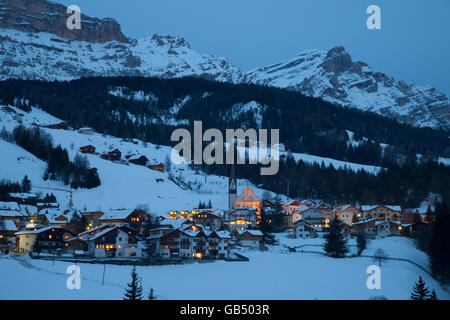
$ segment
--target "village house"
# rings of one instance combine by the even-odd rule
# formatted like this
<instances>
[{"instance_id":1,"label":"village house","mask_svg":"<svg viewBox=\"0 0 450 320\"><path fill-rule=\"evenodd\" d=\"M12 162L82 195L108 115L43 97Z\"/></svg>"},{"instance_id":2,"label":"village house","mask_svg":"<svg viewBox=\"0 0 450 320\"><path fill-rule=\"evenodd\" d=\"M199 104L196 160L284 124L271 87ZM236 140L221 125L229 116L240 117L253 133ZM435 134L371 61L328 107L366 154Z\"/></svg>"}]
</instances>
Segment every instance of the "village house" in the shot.
<instances>
[{"instance_id":1,"label":"village house","mask_svg":"<svg viewBox=\"0 0 450 320\"><path fill-rule=\"evenodd\" d=\"M87 241L76 236L71 238L64 240L64 252L73 254L78 251L81 251L86 252L88 249L88 245Z\"/></svg>"},{"instance_id":2,"label":"village house","mask_svg":"<svg viewBox=\"0 0 450 320\"><path fill-rule=\"evenodd\" d=\"M367 236L371 237L375 237L377 234L377 221L379 221L375 218L371 218L363 220L353 223L353 231L356 233L363 233Z\"/></svg>"},{"instance_id":3,"label":"village house","mask_svg":"<svg viewBox=\"0 0 450 320\"><path fill-rule=\"evenodd\" d=\"M200 211L195 209L193 210L186 210L174 211L170 211L168 214L170 220L176 220L180 219L184 220L187 219L192 219L192 216L199 213Z\"/></svg>"},{"instance_id":4,"label":"village house","mask_svg":"<svg viewBox=\"0 0 450 320\"><path fill-rule=\"evenodd\" d=\"M304 200L300 203L302 203L302 205L307 206L309 208L315 208L316 206L316 202L310 199L306 199L308 200Z\"/></svg>"},{"instance_id":5,"label":"village house","mask_svg":"<svg viewBox=\"0 0 450 320\"><path fill-rule=\"evenodd\" d=\"M138 257L143 257L143 248L139 245L139 241L142 240L138 233L135 229L125 226L115 226L106 228L87 239L88 247L88 252L97 258L115 258Z\"/></svg>"},{"instance_id":6,"label":"village house","mask_svg":"<svg viewBox=\"0 0 450 320\"><path fill-rule=\"evenodd\" d=\"M293 212L300 209L303 206L299 201L295 200L288 203L286 203L282 205L282 209L287 213L290 215L292 215Z\"/></svg>"},{"instance_id":7,"label":"village house","mask_svg":"<svg viewBox=\"0 0 450 320\"><path fill-rule=\"evenodd\" d=\"M91 145L86 145L88 146L84 146L80 148L80 152L86 154L94 154L96 150L95 146Z\"/></svg>"},{"instance_id":8,"label":"village house","mask_svg":"<svg viewBox=\"0 0 450 320\"><path fill-rule=\"evenodd\" d=\"M113 161L117 161L121 159L121 152L117 149L115 149L102 155L101 156L102 159Z\"/></svg>"},{"instance_id":9,"label":"village house","mask_svg":"<svg viewBox=\"0 0 450 320\"><path fill-rule=\"evenodd\" d=\"M294 238L303 238L305 239L314 238L316 235L315 229L311 226L311 224L304 220L296 220L298 221L294 222L293 228L293 232Z\"/></svg>"},{"instance_id":10,"label":"village house","mask_svg":"<svg viewBox=\"0 0 450 320\"><path fill-rule=\"evenodd\" d=\"M297 221L302 219L302 213L305 211L310 209L310 208L306 206L302 206L297 210L293 211L291 215L290 216L290 223L289 228L292 228L293 224Z\"/></svg>"},{"instance_id":11,"label":"village house","mask_svg":"<svg viewBox=\"0 0 450 320\"><path fill-rule=\"evenodd\" d=\"M231 234L226 231L195 230L169 229L163 229L156 232L151 231L151 235L147 239L148 251L150 255L166 259L177 258L190 259L195 258L228 259L230 252Z\"/></svg>"},{"instance_id":12,"label":"village house","mask_svg":"<svg viewBox=\"0 0 450 320\"><path fill-rule=\"evenodd\" d=\"M17 210L0 210L0 219L6 221L13 221L19 230L23 228L28 222L29 221L29 217L27 214Z\"/></svg>"},{"instance_id":13,"label":"village house","mask_svg":"<svg viewBox=\"0 0 450 320\"><path fill-rule=\"evenodd\" d=\"M19 238L17 246L20 253L32 252L36 241L37 242L37 246L42 253L55 253L57 249L63 249L64 245L64 241L71 238L75 236L75 234L61 227L57 226L46 226L46 227L37 228L39 227L27 228L16 233Z\"/></svg>"},{"instance_id":14,"label":"village house","mask_svg":"<svg viewBox=\"0 0 450 320\"><path fill-rule=\"evenodd\" d=\"M101 225L101 223L100 218L105 214L101 211L91 211L89 212L81 212L81 215L85 217L88 223L88 227L90 228L94 228Z\"/></svg>"},{"instance_id":15,"label":"village house","mask_svg":"<svg viewBox=\"0 0 450 320\"><path fill-rule=\"evenodd\" d=\"M148 165L147 167L152 170L154 170L160 172L164 172L165 168L164 170L164 164L162 163L158 163L160 164L156 164Z\"/></svg>"},{"instance_id":16,"label":"village house","mask_svg":"<svg viewBox=\"0 0 450 320\"><path fill-rule=\"evenodd\" d=\"M68 123L64 122L58 122L60 123L45 125L42 127L52 129L64 130L68 130L70 126L69 125Z\"/></svg>"},{"instance_id":17,"label":"village house","mask_svg":"<svg viewBox=\"0 0 450 320\"><path fill-rule=\"evenodd\" d=\"M19 204L20 205L27 205L36 206L38 198L37 194L35 193L9 193L10 202L11 201L13 201Z\"/></svg>"},{"instance_id":18,"label":"village house","mask_svg":"<svg viewBox=\"0 0 450 320\"><path fill-rule=\"evenodd\" d=\"M264 219L265 223L271 227L272 232L282 232L285 230L290 228L291 218L289 214L284 211L278 211L274 209L268 208L267 207L264 211L265 215L263 219Z\"/></svg>"},{"instance_id":19,"label":"village house","mask_svg":"<svg viewBox=\"0 0 450 320\"><path fill-rule=\"evenodd\" d=\"M38 202L37 205L38 212L39 212L45 209L55 209L59 208L59 203L57 202Z\"/></svg>"},{"instance_id":20,"label":"village house","mask_svg":"<svg viewBox=\"0 0 450 320\"><path fill-rule=\"evenodd\" d=\"M257 225L257 219L258 213L256 208L237 208L226 214L226 218L224 223L228 228L230 230L243 230L255 228Z\"/></svg>"},{"instance_id":21,"label":"village house","mask_svg":"<svg viewBox=\"0 0 450 320\"><path fill-rule=\"evenodd\" d=\"M135 230L140 231L144 222L151 216L148 213L142 210L138 209L133 210L125 209L112 209L105 212L100 218L100 222L102 225L123 226L128 226L135 229Z\"/></svg>"},{"instance_id":22,"label":"village house","mask_svg":"<svg viewBox=\"0 0 450 320\"><path fill-rule=\"evenodd\" d=\"M86 241L91 237L104 230L108 228L110 228L110 226L106 225L102 225L95 227L81 233L78 236L79 239Z\"/></svg>"},{"instance_id":23,"label":"village house","mask_svg":"<svg viewBox=\"0 0 450 320\"><path fill-rule=\"evenodd\" d=\"M189 219L193 221L195 224L199 224L208 227L212 230L220 230L222 225L222 217L216 214L215 215L215 211L209 210L203 210L193 215L189 218Z\"/></svg>"},{"instance_id":24,"label":"village house","mask_svg":"<svg viewBox=\"0 0 450 320\"><path fill-rule=\"evenodd\" d=\"M148 162L149 161L147 157L143 155L136 155L129 157L128 160L130 163L143 166L146 166Z\"/></svg>"},{"instance_id":25,"label":"village house","mask_svg":"<svg viewBox=\"0 0 450 320\"><path fill-rule=\"evenodd\" d=\"M94 133L94 129L89 127L83 127L85 128L80 128L78 131L78 133L86 135L93 135Z\"/></svg>"},{"instance_id":26,"label":"village house","mask_svg":"<svg viewBox=\"0 0 450 320\"><path fill-rule=\"evenodd\" d=\"M10 220L4 220L0 222L0 239L0 243L4 240L11 243L15 244L16 242L16 238L15 233L19 231L18 230L17 226L14 221Z\"/></svg>"},{"instance_id":27,"label":"village house","mask_svg":"<svg viewBox=\"0 0 450 320\"><path fill-rule=\"evenodd\" d=\"M392 236L400 236L402 231L402 225L400 221L380 220L379 220L375 222L375 225L377 229L377 236L383 237Z\"/></svg>"},{"instance_id":28,"label":"village house","mask_svg":"<svg viewBox=\"0 0 450 320\"><path fill-rule=\"evenodd\" d=\"M329 221L326 220L323 216L321 211L314 208L310 208L302 212L302 220L306 221L307 222L313 227L314 227L317 232L321 232L325 230L328 226Z\"/></svg>"},{"instance_id":29,"label":"village house","mask_svg":"<svg viewBox=\"0 0 450 320\"><path fill-rule=\"evenodd\" d=\"M350 226L352 225L353 221L354 221L358 218L359 214L359 210L354 206L349 204L345 205L341 205L335 208L332 212L333 218L341 221L345 223Z\"/></svg>"},{"instance_id":30,"label":"village house","mask_svg":"<svg viewBox=\"0 0 450 320\"><path fill-rule=\"evenodd\" d=\"M322 203L318 205L317 204L316 209L321 211L322 212L322 216L329 221L330 221L333 219L332 208L324 203Z\"/></svg>"},{"instance_id":31,"label":"village house","mask_svg":"<svg viewBox=\"0 0 450 320\"><path fill-rule=\"evenodd\" d=\"M361 205L362 215L364 219L375 218L380 220L401 221L401 207L394 205L373 205L375 206Z\"/></svg>"},{"instance_id":32,"label":"village house","mask_svg":"<svg viewBox=\"0 0 450 320\"><path fill-rule=\"evenodd\" d=\"M259 230L235 230L234 233L236 244L242 247L259 248L262 241L263 233Z\"/></svg>"}]
</instances>

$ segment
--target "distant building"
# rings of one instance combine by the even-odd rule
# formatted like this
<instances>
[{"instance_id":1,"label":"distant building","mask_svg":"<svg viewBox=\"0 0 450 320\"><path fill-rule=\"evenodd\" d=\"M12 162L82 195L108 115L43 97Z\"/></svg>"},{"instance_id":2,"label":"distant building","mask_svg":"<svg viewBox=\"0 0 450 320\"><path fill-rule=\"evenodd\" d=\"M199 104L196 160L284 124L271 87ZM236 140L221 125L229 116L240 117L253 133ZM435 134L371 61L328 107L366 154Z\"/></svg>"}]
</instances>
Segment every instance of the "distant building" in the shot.
<instances>
[{"instance_id":1,"label":"distant building","mask_svg":"<svg viewBox=\"0 0 450 320\"><path fill-rule=\"evenodd\" d=\"M117 149L115 149L113 150L102 155L101 154L101 158L107 160L116 161L121 159L121 152Z\"/></svg>"},{"instance_id":2,"label":"distant building","mask_svg":"<svg viewBox=\"0 0 450 320\"><path fill-rule=\"evenodd\" d=\"M297 220L293 225L293 230L294 238L303 238L307 239L310 238L314 238L316 233L315 234L315 230L311 225L311 224L304 220Z\"/></svg>"},{"instance_id":3,"label":"distant building","mask_svg":"<svg viewBox=\"0 0 450 320\"><path fill-rule=\"evenodd\" d=\"M33 245L37 242L38 246L43 253L54 253L58 249L63 249L64 245L64 241L69 239L75 236L75 234L61 227L57 226L48 226L40 228L32 228L23 230L16 233L19 238L18 245L18 252L25 253L33 251Z\"/></svg>"},{"instance_id":4,"label":"distant building","mask_svg":"<svg viewBox=\"0 0 450 320\"><path fill-rule=\"evenodd\" d=\"M94 133L94 129L89 127L83 127L85 128L80 128L78 131L78 133L88 135L92 135Z\"/></svg>"},{"instance_id":5,"label":"distant building","mask_svg":"<svg viewBox=\"0 0 450 320\"><path fill-rule=\"evenodd\" d=\"M242 208L255 209L257 214L256 224L259 225L261 218L261 210L262 202L260 198L254 194L254 193L253 189L247 187L243 189L242 194L237 197L236 198L234 202L234 208Z\"/></svg>"},{"instance_id":6,"label":"distant building","mask_svg":"<svg viewBox=\"0 0 450 320\"><path fill-rule=\"evenodd\" d=\"M81 215L85 217L88 223L89 228L94 228L101 225L101 223L100 219L104 214L104 212L100 211L92 211L90 212L81 212Z\"/></svg>"},{"instance_id":7,"label":"distant building","mask_svg":"<svg viewBox=\"0 0 450 320\"><path fill-rule=\"evenodd\" d=\"M51 129L68 130L69 128L69 124L65 122L60 122L60 123L45 125L42 127Z\"/></svg>"},{"instance_id":8,"label":"distant building","mask_svg":"<svg viewBox=\"0 0 450 320\"><path fill-rule=\"evenodd\" d=\"M263 233L259 230L236 230L235 232L236 244L242 247L259 248L262 241L263 235Z\"/></svg>"},{"instance_id":9,"label":"distant building","mask_svg":"<svg viewBox=\"0 0 450 320\"><path fill-rule=\"evenodd\" d=\"M341 205L335 208L332 212L334 218L339 220L351 226L354 220L354 218L358 218L359 214L359 210L354 206L349 204L345 205Z\"/></svg>"},{"instance_id":10,"label":"distant building","mask_svg":"<svg viewBox=\"0 0 450 320\"><path fill-rule=\"evenodd\" d=\"M86 145L88 146L84 146L80 148L80 152L87 154L94 154L96 150L95 146L91 145Z\"/></svg>"},{"instance_id":11,"label":"distant building","mask_svg":"<svg viewBox=\"0 0 450 320\"><path fill-rule=\"evenodd\" d=\"M152 170L160 172L164 172L165 168L163 163L159 163L159 164L148 165L148 168Z\"/></svg>"},{"instance_id":12,"label":"distant building","mask_svg":"<svg viewBox=\"0 0 450 320\"><path fill-rule=\"evenodd\" d=\"M213 211L207 210L203 210L193 215L189 218L196 224L199 224L208 227L212 230L220 230L220 229L222 225L222 217L218 215Z\"/></svg>"},{"instance_id":13,"label":"distant building","mask_svg":"<svg viewBox=\"0 0 450 320\"><path fill-rule=\"evenodd\" d=\"M143 248L139 245L139 241L142 240L138 233L135 229L125 226L115 226L104 229L92 236L91 236L86 240L88 245L88 251L93 254L94 257L107 258L143 257Z\"/></svg>"},{"instance_id":14,"label":"distant building","mask_svg":"<svg viewBox=\"0 0 450 320\"><path fill-rule=\"evenodd\" d=\"M282 207L283 210L290 215L295 211L300 209L303 206L299 201L295 200L289 203L285 203Z\"/></svg>"},{"instance_id":15,"label":"distant building","mask_svg":"<svg viewBox=\"0 0 450 320\"><path fill-rule=\"evenodd\" d=\"M229 230L241 230L252 229L256 227L258 218L258 213L257 209L253 208L236 208L226 215L225 223L228 227Z\"/></svg>"},{"instance_id":16,"label":"distant building","mask_svg":"<svg viewBox=\"0 0 450 320\"><path fill-rule=\"evenodd\" d=\"M362 214L364 219L375 218L380 220L401 221L401 206L393 205L361 205Z\"/></svg>"},{"instance_id":17,"label":"distant building","mask_svg":"<svg viewBox=\"0 0 450 320\"><path fill-rule=\"evenodd\" d=\"M100 218L100 222L102 225L123 226L128 226L135 229L139 231L144 223L150 216L149 214L142 210L137 209L133 210L125 209L112 209L105 212Z\"/></svg>"},{"instance_id":18,"label":"distant building","mask_svg":"<svg viewBox=\"0 0 450 320\"><path fill-rule=\"evenodd\" d=\"M140 155L136 155L131 157L128 159L129 162L137 165L146 166L148 161L149 161L148 158L143 155L139 156Z\"/></svg>"}]
</instances>

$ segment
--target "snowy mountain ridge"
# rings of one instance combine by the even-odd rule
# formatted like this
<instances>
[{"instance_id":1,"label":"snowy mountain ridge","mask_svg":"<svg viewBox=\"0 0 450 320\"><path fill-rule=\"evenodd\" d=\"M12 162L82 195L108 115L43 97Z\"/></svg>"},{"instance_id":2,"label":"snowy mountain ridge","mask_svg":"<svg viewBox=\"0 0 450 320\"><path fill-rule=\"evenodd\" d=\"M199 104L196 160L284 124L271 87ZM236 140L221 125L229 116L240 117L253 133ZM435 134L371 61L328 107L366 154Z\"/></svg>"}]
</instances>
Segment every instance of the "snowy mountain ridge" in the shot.
<instances>
[{"instance_id":1,"label":"snowy mountain ridge","mask_svg":"<svg viewBox=\"0 0 450 320\"><path fill-rule=\"evenodd\" d=\"M429 86L411 85L380 72L373 71L366 63L353 61L349 53L341 46L328 51L314 50L303 51L291 59L244 73L225 58L200 53L193 49L183 37L154 35L150 38L135 40L123 35L117 22L113 19L96 19L82 15L83 23L87 23L83 32L69 32L65 25L65 6L43 0L1 0L0 5L0 80L13 78L39 80L70 80L82 77L107 76L137 76L171 78L191 76L232 83L250 83L284 88L334 103L380 114L418 127L450 128L450 100L446 95Z\"/></svg>"}]
</instances>

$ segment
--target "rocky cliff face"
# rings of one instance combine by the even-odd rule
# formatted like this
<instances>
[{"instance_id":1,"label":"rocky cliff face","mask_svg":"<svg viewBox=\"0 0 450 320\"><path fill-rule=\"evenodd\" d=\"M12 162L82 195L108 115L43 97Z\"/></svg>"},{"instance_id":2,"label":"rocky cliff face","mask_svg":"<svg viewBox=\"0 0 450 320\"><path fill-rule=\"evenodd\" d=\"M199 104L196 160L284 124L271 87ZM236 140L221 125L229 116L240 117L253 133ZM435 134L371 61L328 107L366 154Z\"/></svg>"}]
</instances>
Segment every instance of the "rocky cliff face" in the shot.
<instances>
[{"instance_id":1,"label":"rocky cliff face","mask_svg":"<svg viewBox=\"0 0 450 320\"><path fill-rule=\"evenodd\" d=\"M331 102L381 114L417 126L425 126L450 128L450 101L445 95L428 86L410 85L379 72L375 72L366 64L362 62L355 62L343 47L336 47L327 52L318 50L304 51L292 59L269 66L251 71L245 74L244 81L263 85L267 85L290 89L314 97L319 97Z\"/></svg>"},{"instance_id":2,"label":"rocky cliff face","mask_svg":"<svg viewBox=\"0 0 450 320\"><path fill-rule=\"evenodd\" d=\"M450 130L450 101L445 95L428 86L410 85L382 73L373 71L368 65L362 62L355 62L342 46L327 51L313 50L302 52L292 59L248 72L243 74L226 59L196 52L182 37L155 35L151 38L136 40L128 38L120 32L120 25L112 19L98 19L82 16L82 30L69 30L66 26L67 15L65 6L44 0L0 0L0 79L16 78L27 79L68 80L81 77L98 76L146 76L169 77L197 76L213 80L237 83L243 82L274 86L296 91L342 105L375 112L417 126L443 127Z\"/></svg>"},{"instance_id":3,"label":"rocky cliff face","mask_svg":"<svg viewBox=\"0 0 450 320\"><path fill-rule=\"evenodd\" d=\"M101 20L82 15L82 28L79 30L69 30L66 25L67 18L70 16L67 12L67 8L63 5L43 0L0 0L0 28L19 30L25 32L45 32L53 34L61 38L70 40L87 41L93 43L102 43L110 41L128 42L128 38L121 32L121 27L115 20L110 18Z\"/></svg>"}]
</instances>

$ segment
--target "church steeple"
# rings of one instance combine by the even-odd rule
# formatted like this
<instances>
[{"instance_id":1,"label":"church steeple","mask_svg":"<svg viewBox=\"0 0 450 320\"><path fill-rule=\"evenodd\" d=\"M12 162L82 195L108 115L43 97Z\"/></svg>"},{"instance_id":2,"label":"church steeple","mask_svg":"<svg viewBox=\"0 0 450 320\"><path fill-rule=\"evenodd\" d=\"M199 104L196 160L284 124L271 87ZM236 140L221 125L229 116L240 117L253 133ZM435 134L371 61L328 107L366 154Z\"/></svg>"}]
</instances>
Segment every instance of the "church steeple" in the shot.
<instances>
[{"instance_id":1,"label":"church steeple","mask_svg":"<svg viewBox=\"0 0 450 320\"><path fill-rule=\"evenodd\" d=\"M231 169L231 171L229 179L228 200L229 200L228 211L231 212L234 208L234 204L237 197L237 183L235 173L235 166L236 165L232 164Z\"/></svg>"}]
</instances>

